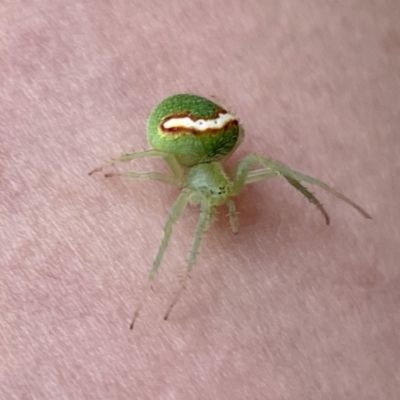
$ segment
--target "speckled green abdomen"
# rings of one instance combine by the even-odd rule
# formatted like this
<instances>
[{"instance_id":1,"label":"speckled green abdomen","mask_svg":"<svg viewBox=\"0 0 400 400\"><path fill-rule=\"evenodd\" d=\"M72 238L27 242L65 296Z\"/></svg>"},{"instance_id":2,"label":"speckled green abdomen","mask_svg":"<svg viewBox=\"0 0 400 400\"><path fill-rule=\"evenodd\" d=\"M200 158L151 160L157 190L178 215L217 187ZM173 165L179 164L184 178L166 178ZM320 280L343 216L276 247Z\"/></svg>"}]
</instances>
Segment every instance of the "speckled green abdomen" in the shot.
<instances>
[{"instance_id":1,"label":"speckled green abdomen","mask_svg":"<svg viewBox=\"0 0 400 400\"><path fill-rule=\"evenodd\" d=\"M233 152L240 143L243 136L243 131L236 117L220 106L207 99L192 94L179 94L170 97L161 102L152 112L148 121L148 138L151 145L154 149L163 150L174 155L180 164L188 167L198 164L221 160Z\"/></svg>"}]
</instances>

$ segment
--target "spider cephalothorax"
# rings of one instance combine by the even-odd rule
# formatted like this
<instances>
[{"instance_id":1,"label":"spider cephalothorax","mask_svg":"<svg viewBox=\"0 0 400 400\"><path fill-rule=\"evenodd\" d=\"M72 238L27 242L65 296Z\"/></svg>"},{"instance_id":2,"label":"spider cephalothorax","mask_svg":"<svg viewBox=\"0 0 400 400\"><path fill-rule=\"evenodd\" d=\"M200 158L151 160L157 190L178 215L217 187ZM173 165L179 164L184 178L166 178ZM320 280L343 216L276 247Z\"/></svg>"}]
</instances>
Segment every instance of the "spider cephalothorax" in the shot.
<instances>
[{"instance_id":1,"label":"spider cephalothorax","mask_svg":"<svg viewBox=\"0 0 400 400\"><path fill-rule=\"evenodd\" d=\"M181 282L181 286L167 310L166 319L185 286L189 274L195 263L203 235L211 226L214 220L215 207L227 204L229 211L229 219L234 234L238 228L238 219L233 198L240 193L245 185L274 177L282 177L318 208L329 225L329 216L317 198L304 186L303 182L319 186L349 204L367 218L371 218L367 212L343 195L317 179L294 170L285 165L270 158L254 154L248 155L239 162L234 173L230 175L225 171L223 163L237 148L244 136L244 132L237 118L222 107L207 99L192 94L179 94L167 98L154 109L149 118L148 125L148 139L153 149L145 151L125 154L94 170L90 174L100 171L105 167L121 162L125 162L140 158L157 157L163 158L171 169L171 175L155 172L143 173L127 172L106 174L107 178L118 175L133 178L159 181L182 188L181 193L173 205L165 226L163 239L149 274L148 286L155 277L172 233L173 225L188 204L200 205L200 216L191 250L188 257L186 273ZM147 295L147 291L138 306L131 324L131 330Z\"/></svg>"}]
</instances>

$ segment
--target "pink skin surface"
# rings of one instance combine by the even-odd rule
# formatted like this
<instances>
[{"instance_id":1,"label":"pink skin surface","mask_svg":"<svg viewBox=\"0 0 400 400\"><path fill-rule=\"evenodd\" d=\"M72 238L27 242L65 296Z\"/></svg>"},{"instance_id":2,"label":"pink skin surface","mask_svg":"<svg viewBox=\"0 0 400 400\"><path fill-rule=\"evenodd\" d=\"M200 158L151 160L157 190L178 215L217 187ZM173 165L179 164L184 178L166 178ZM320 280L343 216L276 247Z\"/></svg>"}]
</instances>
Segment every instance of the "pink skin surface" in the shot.
<instances>
[{"instance_id":1,"label":"pink skin surface","mask_svg":"<svg viewBox=\"0 0 400 400\"><path fill-rule=\"evenodd\" d=\"M1 256L0 297L0 399L400 399L400 233L400 185L400 112L400 4L396 1L341 0L336 2L259 0L222 2L173 0L71 1L40 0L33 2L7 0L0 3L0 235ZM331 226L325 226L322 216L285 182L277 180L250 185L237 199L241 227L237 236L231 234L225 208L220 209L218 221L206 236L188 288L166 322L161 319L176 288L194 232L199 210L188 208L177 225L155 286L132 332L128 326L162 236L164 222L178 191L163 184L86 175L92 169L125 151L147 149L146 120L152 108L165 97L183 91L217 99L240 117L247 136L228 166L250 152L272 156L339 189L370 212L374 219L369 221L330 194L314 189L331 216ZM132 162L131 171L166 170L161 160Z\"/></svg>"}]
</instances>

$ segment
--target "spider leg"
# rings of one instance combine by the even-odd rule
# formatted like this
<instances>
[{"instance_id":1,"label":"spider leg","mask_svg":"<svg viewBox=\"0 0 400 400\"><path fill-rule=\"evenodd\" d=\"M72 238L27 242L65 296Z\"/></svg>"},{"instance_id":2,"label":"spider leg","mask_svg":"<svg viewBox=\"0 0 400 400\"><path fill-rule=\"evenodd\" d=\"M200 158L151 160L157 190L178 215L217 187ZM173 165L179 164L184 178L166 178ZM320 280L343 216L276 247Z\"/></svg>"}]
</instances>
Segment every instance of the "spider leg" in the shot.
<instances>
[{"instance_id":1,"label":"spider leg","mask_svg":"<svg viewBox=\"0 0 400 400\"><path fill-rule=\"evenodd\" d=\"M326 224L329 225L330 223L330 218L323 206L317 198L304 186L299 181L289 177L285 177L285 178L288 182L290 184L296 189L302 193L310 202L316 206L318 210L322 213L325 219Z\"/></svg>"},{"instance_id":2,"label":"spider leg","mask_svg":"<svg viewBox=\"0 0 400 400\"><path fill-rule=\"evenodd\" d=\"M321 203L318 200L310 191L301 184L302 181L318 186L331 193L354 208L365 217L371 219L371 216L359 206L344 195L315 178L297 171L293 170L287 166L272 159L254 154L244 158L238 165L233 187L234 194L238 194L245 184L252 183L263 179L280 176L284 178L294 187L298 190L312 203L319 209L324 216L327 224L329 224L329 218ZM250 172L251 168L256 165L261 165L267 168Z\"/></svg>"},{"instance_id":3,"label":"spider leg","mask_svg":"<svg viewBox=\"0 0 400 400\"><path fill-rule=\"evenodd\" d=\"M128 171L129 172L115 173L109 173L105 174L106 178L117 176L127 177L136 179L157 181L172 185L180 186L181 183L176 177L156 172L140 173Z\"/></svg>"},{"instance_id":4,"label":"spider leg","mask_svg":"<svg viewBox=\"0 0 400 400\"><path fill-rule=\"evenodd\" d=\"M215 217L216 211L215 207L210 207L209 214L207 221L206 228L205 226L204 232L208 231L211 227L213 224L215 220Z\"/></svg>"},{"instance_id":5,"label":"spider leg","mask_svg":"<svg viewBox=\"0 0 400 400\"><path fill-rule=\"evenodd\" d=\"M197 257L204 233L211 227L213 221L214 213L214 209L209 204L207 199L203 200L201 206L201 210L198 224L196 230L195 238L188 258L186 270L184 275L181 280L181 285L179 289L176 293L170 304L164 317L165 320L167 320L172 309L177 302L184 289L186 288L186 283L190 273L197 260Z\"/></svg>"},{"instance_id":6,"label":"spider leg","mask_svg":"<svg viewBox=\"0 0 400 400\"><path fill-rule=\"evenodd\" d=\"M280 175L277 171L274 171L270 168L265 168L265 165L259 161L258 156L254 155L248 155L239 162L237 166L235 175L233 180L232 193L233 196L239 194L242 190L245 184L247 184L270 178L276 177ZM254 171L250 170L260 163L264 168Z\"/></svg>"},{"instance_id":7,"label":"spider leg","mask_svg":"<svg viewBox=\"0 0 400 400\"><path fill-rule=\"evenodd\" d=\"M156 157L160 157L163 158L171 170L176 180L182 180L183 174L183 170L176 159L172 154L159 150L152 149L144 151L141 152L127 153L115 158L88 173L90 175L101 171L106 167L122 162L128 162L137 159ZM147 179L145 178L139 178L142 179Z\"/></svg>"},{"instance_id":8,"label":"spider leg","mask_svg":"<svg viewBox=\"0 0 400 400\"><path fill-rule=\"evenodd\" d=\"M313 204L317 207L317 208L323 215L327 224L329 225L330 219L328 214L321 203L319 201L309 190L298 181L288 177L284 177L292 186L298 190ZM245 180L245 185L251 183L257 182L261 180L277 177L282 175L277 171L272 171L268 168L258 170L249 172Z\"/></svg>"},{"instance_id":9,"label":"spider leg","mask_svg":"<svg viewBox=\"0 0 400 400\"><path fill-rule=\"evenodd\" d=\"M337 197L351 206L355 209L366 218L371 219L373 218L363 209L351 200L336 190L332 188L323 182L315 178L297 171L293 170L284 164L278 162L269 158L261 157L264 164L265 165L273 170L278 172L290 183L294 186L291 180L299 183L302 181L309 183L322 188ZM306 194L302 192L304 195Z\"/></svg>"},{"instance_id":10,"label":"spider leg","mask_svg":"<svg viewBox=\"0 0 400 400\"><path fill-rule=\"evenodd\" d=\"M275 171L271 171L270 169L264 168L262 169L261 169L249 172L245 180L244 185L257 182L259 181L277 177L279 176L279 173Z\"/></svg>"},{"instance_id":11,"label":"spider leg","mask_svg":"<svg viewBox=\"0 0 400 400\"><path fill-rule=\"evenodd\" d=\"M148 281L142 297L137 307L132 320L130 327L130 329L133 329L134 324L145 301L149 291L151 284L157 273L161 263L164 254L169 242L173 230L173 226L186 207L188 203L190 195L190 190L184 189L179 196L175 202L171 210L165 225L164 230L164 235L160 246L158 252L156 256L149 274Z\"/></svg>"},{"instance_id":12,"label":"spider leg","mask_svg":"<svg viewBox=\"0 0 400 400\"><path fill-rule=\"evenodd\" d=\"M237 234L238 230L239 220L238 221L238 216L235 205L234 201L230 199L228 199L227 204L228 204L229 216L229 220L232 230L234 234Z\"/></svg>"}]
</instances>

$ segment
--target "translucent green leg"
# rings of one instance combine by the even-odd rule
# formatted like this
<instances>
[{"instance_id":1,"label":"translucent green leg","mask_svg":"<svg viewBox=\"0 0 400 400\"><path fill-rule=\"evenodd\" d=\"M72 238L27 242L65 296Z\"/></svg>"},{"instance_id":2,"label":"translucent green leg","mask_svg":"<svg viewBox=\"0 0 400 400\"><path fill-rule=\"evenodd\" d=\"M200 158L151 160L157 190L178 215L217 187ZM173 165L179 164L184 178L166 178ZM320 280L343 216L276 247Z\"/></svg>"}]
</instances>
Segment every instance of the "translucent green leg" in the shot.
<instances>
[{"instance_id":1,"label":"translucent green leg","mask_svg":"<svg viewBox=\"0 0 400 400\"><path fill-rule=\"evenodd\" d=\"M129 171L130 172L116 173L109 173L105 174L105 177L110 177L119 176L132 178L137 179L146 180L150 180L162 182L168 184L179 186L181 185L181 181L180 181L173 176L168 175L156 172L140 173L133 172Z\"/></svg>"},{"instance_id":2,"label":"translucent green leg","mask_svg":"<svg viewBox=\"0 0 400 400\"><path fill-rule=\"evenodd\" d=\"M270 167L265 168L254 171L250 171L253 166L259 164L265 165L259 160L259 156L255 155L250 155L244 159L239 164L236 177L234 181L234 190L238 193L241 191L244 185L276 177L282 176L281 172ZM314 204L323 215L327 224L330 222L329 216L326 211L316 197L305 187L298 181L289 177L284 178L294 187L298 190L313 204Z\"/></svg>"},{"instance_id":3,"label":"translucent green leg","mask_svg":"<svg viewBox=\"0 0 400 400\"><path fill-rule=\"evenodd\" d=\"M130 153L124 154L110 161L91 171L89 175L102 171L105 168L120 162L128 162L137 159L156 157L160 157L163 158L170 168L175 178L181 180L183 176L183 170L174 156L172 154L162 151L153 149L140 152Z\"/></svg>"},{"instance_id":4,"label":"translucent green leg","mask_svg":"<svg viewBox=\"0 0 400 400\"><path fill-rule=\"evenodd\" d=\"M181 286L175 295L166 312L164 319L167 320L172 309L178 300L183 291L186 287L186 283L189 276L190 272L195 264L200 247L202 241L203 235L208 228L210 228L213 215L213 208L210 207L206 201L202 205L199 221L196 229L196 233L194 241L188 258L186 271L181 281Z\"/></svg>"},{"instance_id":5,"label":"translucent green leg","mask_svg":"<svg viewBox=\"0 0 400 400\"><path fill-rule=\"evenodd\" d=\"M234 201L230 199L227 201L229 213L229 219L232 230L234 234L237 234L238 230L238 224L239 224L237 211L236 210L235 203L233 202Z\"/></svg>"},{"instance_id":6,"label":"translucent green leg","mask_svg":"<svg viewBox=\"0 0 400 400\"><path fill-rule=\"evenodd\" d=\"M328 214L321 203L319 201L306 187L302 185L299 181L289 177L285 177L285 178L292 186L303 194L310 202L316 206L318 210L322 213L325 219L326 224L329 225L330 223L330 218Z\"/></svg>"},{"instance_id":7,"label":"translucent green leg","mask_svg":"<svg viewBox=\"0 0 400 400\"><path fill-rule=\"evenodd\" d=\"M211 228L215 220L215 217L216 211L215 207L211 207L209 212L209 216L207 222L207 226L206 224L205 231L206 231Z\"/></svg>"},{"instance_id":8,"label":"translucent green leg","mask_svg":"<svg viewBox=\"0 0 400 400\"><path fill-rule=\"evenodd\" d=\"M238 195L242 190L244 185L251 183L257 182L262 180L276 177L280 175L277 171L274 171L269 168L265 168L254 171L251 171L251 169L260 164L264 166L254 155L249 155L240 161L237 166L235 176L233 182L232 195Z\"/></svg>"},{"instance_id":9,"label":"translucent green leg","mask_svg":"<svg viewBox=\"0 0 400 400\"><path fill-rule=\"evenodd\" d=\"M305 187L300 183L303 181L320 187L324 189L342 200L354 208L366 218L372 218L369 214L359 206L339 192L317 179L294 170L283 164L268 158L254 154L246 157L238 164L236 175L234 179L233 190L234 194L239 194L245 184L252 183L260 180L278 176L284 177L288 182L305 196L310 202L316 206L323 215L327 224L329 224L329 217L322 205L314 195ZM250 169L257 165L261 165L267 168L251 172Z\"/></svg>"},{"instance_id":10,"label":"translucent green leg","mask_svg":"<svg viewBox=\"0 0 400 400\"><path fill-rule=\"evenodd\" d=\"M286 180L293 185L290 180L296 181L299 183L302 181L318 186L329 192L340 199L348 204L362 214L365 218L372 219L372 217L363 209L351 200L342 194L321 181L315 178L297 171L291 169L286 165L273 160L269 158L262 157L262 160L265 165L275 171L279 172ZM311 201L308 196L316 200L314 196L310 193L306 197Z\"/></svg>"},{"instance_id":11,"label":"translucent green leg","mask_svg":"<svg viewBox=\"0 0 400 400\"><path fill-rule=\"evenodd\" d=\"M263 180L267 180L268 179L277 177L281 174L275 171L271 171L268 169L264 168L262 169L249 172L245 180L244 185L245 185Z\"/></svg>"},{"instance_id":12,"label":"translucent green leg","mask_svg":"<svg viewBox=\"0 0 400 400\"><path fill-rule=\"evenodd\" d=\"M142 307L148 294L150 288L151 282L155 277L157 273L161 263L164 254L169 242L173 230L173 226L185 208L188 203L190 195L190 191L185 189L181 193L178 198L175 202L168 217L167 221L164 228L164 235L162 241L155 259L149 274L148 282L143 295L134 314L130 327L132 329Z\"/></svg>"}]
</instances>

